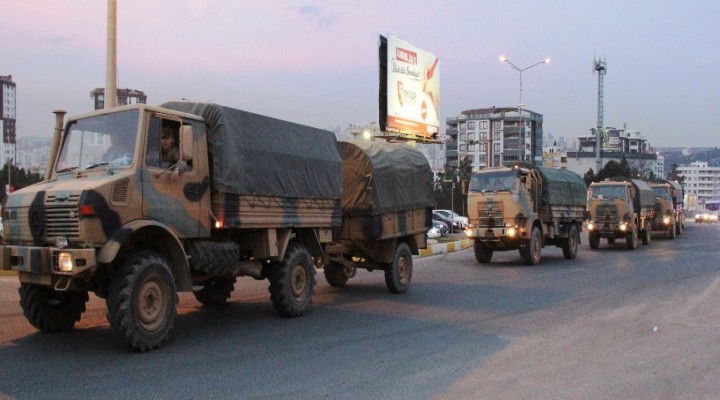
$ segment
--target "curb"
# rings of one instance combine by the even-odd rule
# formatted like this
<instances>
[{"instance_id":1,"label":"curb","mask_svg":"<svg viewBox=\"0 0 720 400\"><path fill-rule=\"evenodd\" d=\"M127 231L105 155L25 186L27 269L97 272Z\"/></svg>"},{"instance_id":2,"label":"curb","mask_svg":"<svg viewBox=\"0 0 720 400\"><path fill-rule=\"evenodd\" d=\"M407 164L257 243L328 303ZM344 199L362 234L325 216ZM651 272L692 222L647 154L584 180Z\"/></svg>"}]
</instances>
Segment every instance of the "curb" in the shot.
<instances>
[{"instance_id":1,"label":"curb","mask_svg":"<svg viewBox=\"0 0 720 400\"><path fill-rule=\"evenodd\" d=\"M472 246L471 239L465 239L457 241L444 243L440 243L428 244L426 249L419 249L419 256L422 257L430 256L431 255L442 254L466 249Z\"/></svg>"}]
</instances>

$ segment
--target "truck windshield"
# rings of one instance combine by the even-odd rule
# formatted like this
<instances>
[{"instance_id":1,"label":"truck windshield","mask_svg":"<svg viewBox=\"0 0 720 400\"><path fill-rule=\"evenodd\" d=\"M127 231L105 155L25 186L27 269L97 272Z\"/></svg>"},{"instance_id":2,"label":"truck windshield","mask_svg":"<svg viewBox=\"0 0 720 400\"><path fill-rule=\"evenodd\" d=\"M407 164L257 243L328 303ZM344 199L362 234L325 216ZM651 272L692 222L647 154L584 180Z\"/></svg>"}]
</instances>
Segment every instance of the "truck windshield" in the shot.
<instances>
[{"instance_id":1,"label":"truck windshield","mask_svg":"<svg viewBox=\"0 0 720 400\"><path fill-rule=\"evenodd\" d=\"M669 193L666 187L662 186L658 186L660 187L653 187L653 191L656 198L658 197L666 199L667 201L671 201L671 198Z\"/></svg>"},{"instance_id":2,"label":"truck windshield","mask_svg":"<svg viewBox=\"0 0 720 400\"><path fill-rule=\"evenodd\" d=\"M591 186L591 194L592 198L609 199L626 199L626 193L625 186L619 185L601 185L599 186Z\"/></svg>"},{"instance_id":3,"label":"truck windshield","mask_svg":"<svg viewBox=\"0 0 720 400\"><path fill-rule=\"evenodd\" d=\"M55 169L56 173L79 169L89 169L107 165L117 167L125 167L131 164L134 155L139 116L139 110L130 110L120 112L100 115L76 120L69 124Z\"/></svg>"},{"instance_id":4,"label":"truck windshield","mask_svg":"<svg viewBox=\"0 0 720 400\"><path fill-rule=\"evenodd\" d=\"M480 192L499 192L501 191L516 192L517 188L516 181L516 171L503 171L501 172L491 172L485 173L483 172L472 175L469 187L469 191Z\"/></svg>"}]
</instances>

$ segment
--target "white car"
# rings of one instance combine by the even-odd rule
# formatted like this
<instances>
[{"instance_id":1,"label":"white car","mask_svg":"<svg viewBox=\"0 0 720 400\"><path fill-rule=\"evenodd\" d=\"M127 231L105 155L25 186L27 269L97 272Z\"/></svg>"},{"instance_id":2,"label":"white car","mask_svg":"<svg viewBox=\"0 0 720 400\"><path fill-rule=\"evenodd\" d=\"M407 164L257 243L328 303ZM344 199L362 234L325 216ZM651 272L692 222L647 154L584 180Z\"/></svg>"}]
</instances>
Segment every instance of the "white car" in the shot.
<instances>
[{"instance_id":1,"label":"white car","mask_svg":"<svg viewBox=\"0 0 720 400\"><path fill-rule=\"evenodd\" d=\"M451 210L433 210L433 213L437 213L444 217L448 219L452 218L453 224L456 228L464 229L468 226L469 222L468 218L459 215Z\"/></svg>"}]
</instances>

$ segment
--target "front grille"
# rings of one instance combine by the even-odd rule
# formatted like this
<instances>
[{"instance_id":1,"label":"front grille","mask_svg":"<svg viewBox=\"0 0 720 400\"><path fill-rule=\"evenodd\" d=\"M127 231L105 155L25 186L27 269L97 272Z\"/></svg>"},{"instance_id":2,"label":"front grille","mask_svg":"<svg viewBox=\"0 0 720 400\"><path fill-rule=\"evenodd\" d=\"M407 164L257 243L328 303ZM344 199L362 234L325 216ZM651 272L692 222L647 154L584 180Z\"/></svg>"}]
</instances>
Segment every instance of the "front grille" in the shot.
<instances>
[{"instance_id":1,"label":"front grille","mask_svg":"<svg viewBox=\"0 0 720 400\"><path fill-rule=\"evenodd\" d=\"M49 240L58 236L65 236L71 239L79 239L79 224L78 207L79 195L70 195L69 197L57 200L56 196L48 196L46 203L46 238Z\"/></svg>"},{"instance_id":2,"label":"front grille","mask_svg":"<svg viewBox=\"0 0 720 400\"><path fill-rule=\"evenodd\" d=\"M601 222L607 221L608 222L613 222L618 220L618 215L617 208L615 204L601 204L597 206L597 220Z\"/></svg>"},{"instance_id":3,"label":"front grille","mask_svg":"<svg viewBox=\"0 0 720 400\"><path fill-rule=\"evenodd\" d=\"M503 214L503 202L488 201L490 202L482 202L478 203L479 227L504 227Z\"/></svg>"}]
</instances>

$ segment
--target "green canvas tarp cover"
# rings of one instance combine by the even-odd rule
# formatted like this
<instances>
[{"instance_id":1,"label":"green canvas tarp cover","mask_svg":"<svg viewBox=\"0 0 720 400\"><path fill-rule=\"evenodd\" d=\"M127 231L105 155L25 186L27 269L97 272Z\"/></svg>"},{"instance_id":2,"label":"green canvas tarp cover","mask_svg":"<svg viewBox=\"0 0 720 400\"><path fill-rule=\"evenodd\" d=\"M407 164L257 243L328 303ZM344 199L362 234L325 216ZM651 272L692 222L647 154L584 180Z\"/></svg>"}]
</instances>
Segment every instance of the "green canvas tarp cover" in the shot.
<instances>
[{"instance_id":1,"label":"green canvas tarp cover","mask_svg":"<svg viewBox=\"0 0 720 400\"><path fill-rule=\"evenodd\" d=\"M564 169L557 169L539 166L537 168L543 179L543 192L542 194L544 201L551 205L578 206L585 206L587 199L587 192L584 180L577 173Z\"/></svg>"},{"instance_id":2,"label":"green canvas tarp cover","mask_svg":"<svg viewBox=\"0 0 720 400\"><path fill-rule=\"evenodd\" d=\"M376 215L421 208L432 207L433 203L432 190L432 172L425 156L420 152L405 144L380 142L338 142L338 150L343 161L343 178L344 192L341 203L343 215Z\"/></svg>"},{"instance_id":3,"label":"green canvas tarp cover","mask_svg":"<svg viewBox=\"0 0 720 400\"><path fill-rule=\"evenodd\" d=\"M644 208L653 207L655 203L655 197L653 189L649 185L646 181L641 180L637 179L631 179L632 184L635 186L639 193L639 200L640 202L639 207Z\"/></svg>"},{"instance_id":4,"label":"green canvas tarp cover","mask_svg":"<svg viewBox=\"0 0 720 400\"><path fill-rule=\"evenodd\" d=\"M212 172L212 188L217 191L242 195L256 195L298 198L340 199L342 192L342 162L338 154L335 135L331 132L215 104L176 101L161 104L166 108L200 116L205 119Z\"/></svg>"}]
</instances>

